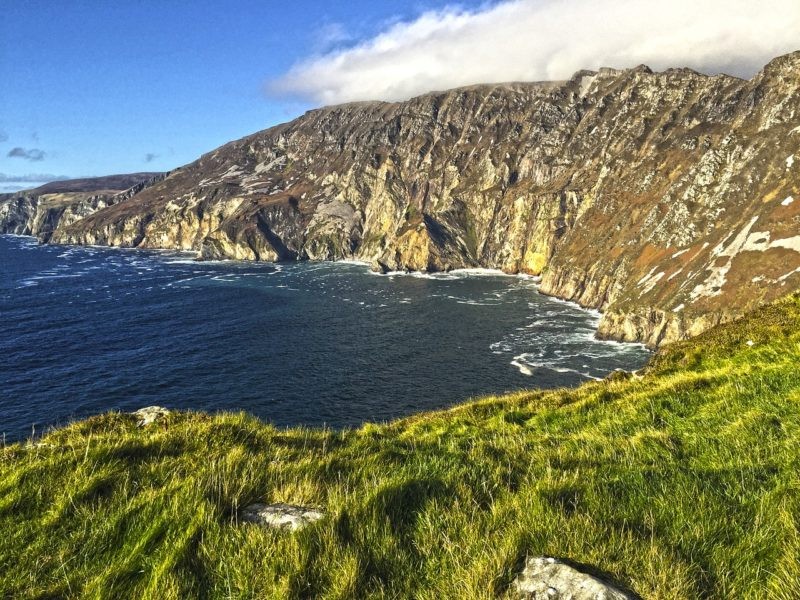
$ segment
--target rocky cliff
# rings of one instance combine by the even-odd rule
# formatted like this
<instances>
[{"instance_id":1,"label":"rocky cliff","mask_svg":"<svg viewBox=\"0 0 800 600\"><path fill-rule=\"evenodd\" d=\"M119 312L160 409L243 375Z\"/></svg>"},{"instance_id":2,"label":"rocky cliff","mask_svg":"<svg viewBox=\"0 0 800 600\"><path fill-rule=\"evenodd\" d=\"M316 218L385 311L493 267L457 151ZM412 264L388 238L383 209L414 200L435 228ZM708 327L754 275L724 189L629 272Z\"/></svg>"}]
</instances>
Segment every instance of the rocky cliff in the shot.
<instances>
[{"instance_id":1,"label":"rocky cliff","mask_svg":"<svg viewBox=\"0 0 800 600\"><path fill-rule=\"evenodd\" d=\"M444 270L475 265L542 275L542 291L604 311L600 335L655 345L692 335L800 286L800 130L800 56L799 52L775 59L749 82L724 75L706 76L683 68L654 73L647 69L583 71L562 82L478 86L429 94L401 103L355 103L311 111L296 120L222 146L131 197L57 228L53 242L175 248L197 251L201 257L264 260L360 258L384 270Z\"/></svg>"},{"instance_id":2,"label":"rocky cliff","mask_svg":"<svg viewBox=\"0 0 800 600\"><path fill-rule=\"evenodd\" d=\"M12 194L0 194L0 232L5 233L35 236L47 243L58 230L84 218L101 209L131 198L146 187L164 179L167 174L146 172L132 174L51 182L37 188Z\"/></svg>"}]
</instances>

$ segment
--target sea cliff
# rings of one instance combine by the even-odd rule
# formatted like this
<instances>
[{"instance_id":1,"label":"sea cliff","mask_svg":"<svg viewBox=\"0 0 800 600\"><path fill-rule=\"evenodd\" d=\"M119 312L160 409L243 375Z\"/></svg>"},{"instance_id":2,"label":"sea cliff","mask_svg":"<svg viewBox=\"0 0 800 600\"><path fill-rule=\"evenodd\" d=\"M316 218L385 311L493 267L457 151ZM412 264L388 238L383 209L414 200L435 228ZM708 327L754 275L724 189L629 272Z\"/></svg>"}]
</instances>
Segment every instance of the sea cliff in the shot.
<instances>
[{"instance_id":1,"label":"sea cliff","mask_svg":"<svg viewBox=\"0 0 800 600\"><path fill-rule=\"evenodd\" d=\"M206 259L275 260L369 260L377 269L435 271L477 266L542 275L541 291L603 311L600 336L657 345L689 337L800 287L800 118L800 51L775 59L749 81L724 75L708 76L684 68L655 73L644 66L626 70L580 71L567 81L476 86L427 94L401 103L365 102L316 109L297 119L222 146L120 201L84 199L79 211L65 209L63 220L46 228L50 242L191 250ZM15 232L10 207L18 198L0 204L0 224Z\"/></svg>"}]
</instances>

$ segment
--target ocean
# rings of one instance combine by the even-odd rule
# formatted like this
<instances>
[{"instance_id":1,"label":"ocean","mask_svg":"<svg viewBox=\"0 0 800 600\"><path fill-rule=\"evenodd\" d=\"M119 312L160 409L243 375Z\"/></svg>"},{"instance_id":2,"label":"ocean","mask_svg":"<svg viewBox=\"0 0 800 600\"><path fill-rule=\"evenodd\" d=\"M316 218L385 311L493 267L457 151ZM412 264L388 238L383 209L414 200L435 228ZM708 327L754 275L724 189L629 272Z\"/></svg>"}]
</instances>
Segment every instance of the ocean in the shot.
<instances>
[{"instance_id":1,"label":"ocean","mask_svg":"<svg viewBox=\"0 0 800 600\"><path fill-rule=\"evenodd\" d=\"M444 274L374 274L365 264L342 262L255 263L251 262L196 262L190 254L179 252L39 245L35 238L0 235L0 434L12 442L80 418L112 410L131 411L149 405L208 411L246 411L278 426L308 425L340 428L393 419L423 411L447 407L477 396L523 389L574 386L619 368L630 370L643 366L650 353L641 346L594 339L599 314L537 293L537 279L472 269Z\"/></svg>"}]
</instances>

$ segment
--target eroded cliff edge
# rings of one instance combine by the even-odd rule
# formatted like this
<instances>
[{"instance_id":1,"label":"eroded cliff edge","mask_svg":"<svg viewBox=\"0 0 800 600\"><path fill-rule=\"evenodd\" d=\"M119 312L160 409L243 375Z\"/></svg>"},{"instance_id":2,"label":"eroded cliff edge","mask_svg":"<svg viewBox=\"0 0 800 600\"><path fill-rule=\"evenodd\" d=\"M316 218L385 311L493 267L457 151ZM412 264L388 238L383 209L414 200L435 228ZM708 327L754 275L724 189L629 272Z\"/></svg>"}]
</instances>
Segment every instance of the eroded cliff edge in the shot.
<instances>
[{"instance_id":1,"label":"eroded cliff edge","mask_svg":"<svg viewBox=\"0 0 800 600\"><path fill-rule=\"evenodd\" d=\"M359 258L386 270L440 270L476 266L542 275L541 291L605 311L599 335L654 345L686 337L800 287L800 117L800 51L775 59L750 81L677 69L655 74L645 67L621 71L579 72L568 81L478 86L428 94L401 103L365 102L318 109L287 123L227 144L124 199L54 229L53 242L196 250L202 257L265 260Z\"/></svg>"}]
</instances>

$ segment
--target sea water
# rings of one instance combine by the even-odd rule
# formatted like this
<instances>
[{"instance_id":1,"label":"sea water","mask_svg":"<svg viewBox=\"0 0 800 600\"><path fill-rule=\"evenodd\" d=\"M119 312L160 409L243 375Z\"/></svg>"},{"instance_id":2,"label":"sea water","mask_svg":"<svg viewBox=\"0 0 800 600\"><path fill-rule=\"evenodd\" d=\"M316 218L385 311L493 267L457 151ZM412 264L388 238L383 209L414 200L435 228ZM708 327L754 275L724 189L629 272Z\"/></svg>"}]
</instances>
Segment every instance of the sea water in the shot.
<instances>
[{"instance_id":1,"label":"sea water","mask_svg":"<svg viewBox=\"0 0 800 600\"><path fill-rule=\"evenodd\" d=\"M34 238L0 235L0 433L12 442L56 425L111 410L130 411L149 405L209 411L247 411L279 426L297 425L351 427L367 421L384 421L427 410L447 407L475 396L529 388L571 387L619 368L636 370L649 356L643 346L602 341L594 337L600 314L537 293L537 280L475 269L435 275L373 274L365 264L343 262L256 263L252 262L196 262L190 253L39 245Z\"/></svg>"}]
</instances>

